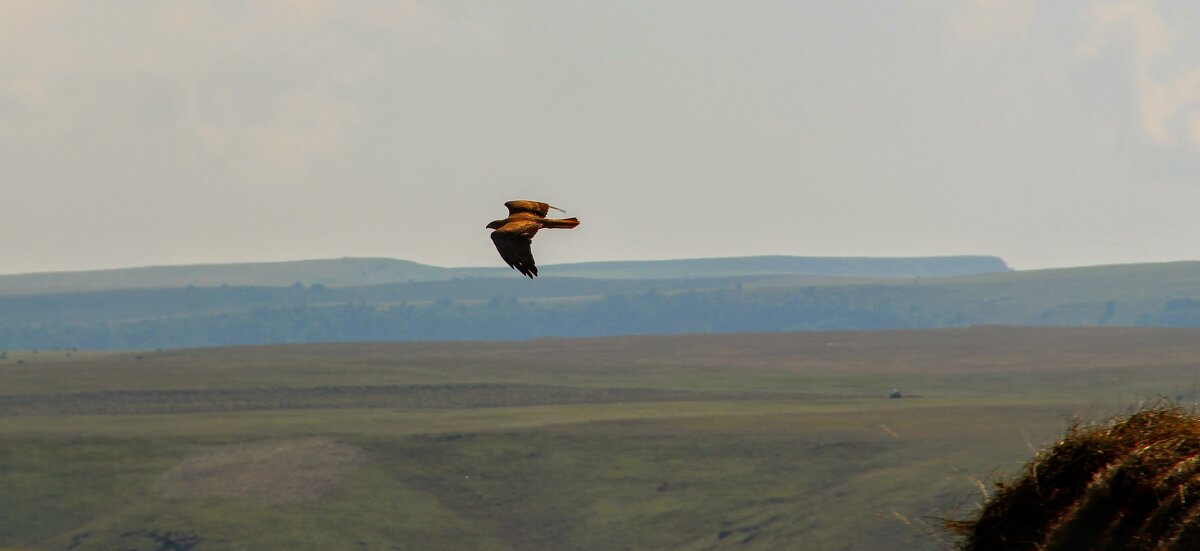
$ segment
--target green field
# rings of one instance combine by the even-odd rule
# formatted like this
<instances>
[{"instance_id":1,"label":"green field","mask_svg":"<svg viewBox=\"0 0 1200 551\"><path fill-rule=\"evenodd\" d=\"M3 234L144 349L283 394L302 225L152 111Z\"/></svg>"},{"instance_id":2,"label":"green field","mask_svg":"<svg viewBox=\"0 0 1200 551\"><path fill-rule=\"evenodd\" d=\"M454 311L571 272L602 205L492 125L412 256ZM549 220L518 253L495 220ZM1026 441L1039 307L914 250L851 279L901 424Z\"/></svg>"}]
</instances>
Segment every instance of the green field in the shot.
<instances>
[{"instance_id":1,"label":"green field","mask_svg":"<svg viewBox=\"0 0 1200 551\"><path fill-rule=\"evenodd\" d=\"M1074 416L1097 418L1161 397L1193 402L1200 376L1200 330L986 327L954 330L551 339L498 343L469 342L308 345L110 353L9 351L0 371L0 549L123 549L946 549L934 518L962 516L977 506L991 479L1014 472L1038 448L1054 441Z\"/></svg>"}]
</instances>

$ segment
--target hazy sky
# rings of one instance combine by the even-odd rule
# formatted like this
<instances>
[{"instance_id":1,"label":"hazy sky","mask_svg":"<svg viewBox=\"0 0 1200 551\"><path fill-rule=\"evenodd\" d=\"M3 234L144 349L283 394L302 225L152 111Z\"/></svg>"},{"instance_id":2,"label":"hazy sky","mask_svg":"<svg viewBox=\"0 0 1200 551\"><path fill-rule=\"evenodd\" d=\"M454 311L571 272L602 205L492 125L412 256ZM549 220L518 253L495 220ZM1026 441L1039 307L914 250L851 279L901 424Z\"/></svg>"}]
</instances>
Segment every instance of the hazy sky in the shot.
<instances>
[{"instance_id":1,"label":"hazy sky","mask_svg":"<svg viewBox=\"0 0 1200 551\"><path fill-rule=\"evenodd\" d=\"M1017 269L1200 258L1200 6L1192 0L1070 2L1017 0L455 2L387 1L2 1L0 14L0 273L172 264L382 255L444 266L501 265L483 225L505 213L501 202L519 197L549 201L584 220L577 231L542 232L534 246L540 263L772 254L833 256L1000 255Z\"/></svg>"}]
</instances>

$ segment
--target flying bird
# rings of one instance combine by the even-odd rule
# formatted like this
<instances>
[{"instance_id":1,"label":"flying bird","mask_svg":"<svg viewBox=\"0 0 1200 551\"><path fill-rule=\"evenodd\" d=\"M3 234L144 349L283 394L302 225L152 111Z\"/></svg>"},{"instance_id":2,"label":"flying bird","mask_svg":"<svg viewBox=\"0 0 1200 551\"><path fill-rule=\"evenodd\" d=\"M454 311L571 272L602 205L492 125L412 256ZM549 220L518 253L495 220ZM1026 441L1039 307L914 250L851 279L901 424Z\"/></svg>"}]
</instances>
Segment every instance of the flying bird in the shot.
<instances>
[{"instance_id":1,"label":"flying bird","mask_svg":"<svg viewBox=\"0 0 1200 551\"><path fill-rule=\"evenodd\" d=\"M493 230L491 237L502 259L511 267L531 279L539 274L531 250L531 240L541 228L556 228L569 229L577 226L581 223L575 217L564 219L550 219L546 217L550 209L565 212L544 202L521 200L515 200L504 203L510 213L507 218L490 222L486 227Z\"/></svg>"}]
</instances>

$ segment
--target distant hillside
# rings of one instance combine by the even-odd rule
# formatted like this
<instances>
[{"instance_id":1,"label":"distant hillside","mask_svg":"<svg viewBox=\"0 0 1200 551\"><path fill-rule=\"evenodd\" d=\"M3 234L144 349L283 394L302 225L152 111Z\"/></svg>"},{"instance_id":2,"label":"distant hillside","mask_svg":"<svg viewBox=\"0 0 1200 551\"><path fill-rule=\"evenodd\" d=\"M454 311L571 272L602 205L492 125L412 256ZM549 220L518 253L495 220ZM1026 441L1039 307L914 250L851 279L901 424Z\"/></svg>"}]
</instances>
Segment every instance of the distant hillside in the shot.
<instances>
[{"instance_id":1,"label":"distant hillside","mask_svg":"<svg viewBox=\"0 0 1200 551\"><path fill-rule=\"evenodd\" d=\"M723 333L963 327L976 325L1143 326L1200 327L1200 261L937 277L861 278L797 275L623 279L483 277L339 288L320 285L197 287L0 295L0 348L175 348L241 344L320 342L446 340L503 340L558 336L579 337L640 334Z\"/></svg>"},{"instance_id":2,"label":"distant hillside","mask_svg":"<svg viewBox=\"0 0 1200 551\"><path fill-rule=\"evenodd\" d=\"M757 256L752 257L689 259L648 261L624 261L594 262L551 265L546 268L545 274L564 277L613 278L640 279L749 276L766 275L799 275L845 277L937 277L1008 272L1009 268L1001 258L989 256L962 256L895 258L842 257ZM508 269L469 269L469 274L494 275Z\"/></svg>"},{"instance_id":3,"label":"distant hillside","mask_svg":"<svg viewBox=\"0 0 1200 551\"><path fill-rule=\"evenodd\" d=\"M241 286L262 286L273 287L288 286L298 282L305 284L319 283L330 286L357 286L399 282L450 279L453 275L450 269L424 265L410 261L379 258L345 258L339 259L278 262L143 267L107 270L0 275L0 294L114 290L147 288Z\"/></svg>"},{"instance_id":4,"label":"distant hillside","mask_svg":"<svg viewBox=\"0 0 1200 551\"><path fill-rule=\"evenodd\" d=\"M344 258L285 262L165 266L93 271L0 275L0 294L17 294L159 288L239 286L284 287L295 284L343 287L487 277L521 277L506 267L486 268L446 268L425 265L410 261L380 258ZM1004 261L996 257L966 256L915 258L859 258L767 256L757 257L651 261L602 262L550 265L542 267L544 276L609 279L705 278L762 275L809 275L839 277L885 277L942 276L1003 272L1009 270Z\"/></svg>"}]
</instances>

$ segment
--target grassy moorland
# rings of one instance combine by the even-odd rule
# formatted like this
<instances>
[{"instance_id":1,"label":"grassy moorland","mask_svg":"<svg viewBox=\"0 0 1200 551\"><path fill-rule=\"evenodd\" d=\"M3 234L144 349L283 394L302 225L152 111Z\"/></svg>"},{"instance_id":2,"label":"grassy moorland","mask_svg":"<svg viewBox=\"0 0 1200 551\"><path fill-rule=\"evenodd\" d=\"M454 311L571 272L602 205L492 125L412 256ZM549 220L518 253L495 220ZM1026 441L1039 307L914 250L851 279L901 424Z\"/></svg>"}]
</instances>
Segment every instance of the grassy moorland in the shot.
<instances>
[{"instance_id":1,"label":"grassy moorland","mask_svg":"<svg viewBox=\"0 0 1200 551\"><path fill-rule=\"evenodd\" d=\"M1096 417L1163 396L1194 401L1200 372L1200 330L985 327L953 330L549 339L520 342L337 344L108 353L9 351L0 371L0 548L33 549L943 549L932 517L960 515L978 504L989 479L1016 471L1035 448L1054 441L1073 416ZM894 387L904 398L887 398Z\"/></svg>"}]
</instances>

